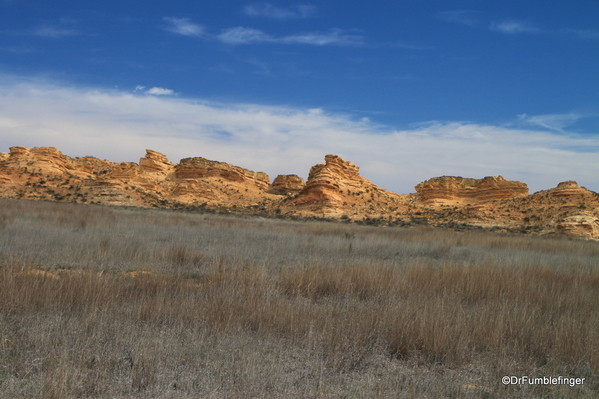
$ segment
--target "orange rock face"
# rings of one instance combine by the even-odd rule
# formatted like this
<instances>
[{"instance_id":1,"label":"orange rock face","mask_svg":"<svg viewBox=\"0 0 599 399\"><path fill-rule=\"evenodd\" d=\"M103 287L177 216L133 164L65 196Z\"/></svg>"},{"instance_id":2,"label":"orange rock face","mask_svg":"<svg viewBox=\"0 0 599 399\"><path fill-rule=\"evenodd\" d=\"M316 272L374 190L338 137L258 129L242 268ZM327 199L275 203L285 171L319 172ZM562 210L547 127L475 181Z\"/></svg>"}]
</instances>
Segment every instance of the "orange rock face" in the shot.
<instances>
[{"instance_id":1,"label":"orange rock face","mask_svg":"<svg viewBox=\"0 0 599 399\"><path fill-rule=\"evenodd\" d=\"M175 165L173 163L169 162L166 156L162 154L152 150L146 149L146 155L144 158L140 158L139 165L142 170L147 173L168 173L172 171Z\"/></svg>"},{"instance_id":2,"label":"orange rock face","mask_svg":"<svg viewBox=\"0 0 599 399\"><path fill-rule=\"evenodd\" d=\"M567 181L559 183L557 187L548 191L550 195L556 198L565 198L572 197L586 193L589 191L579 186L576 181Z\"/></svg>"},{"instance_id":3,"label":"orange rock face","mask_svg":"<svg viewBox=\"0 0 599 399\"><path fill-rule=\"evenodd\" d=\"M430 179L417 185L415 188L421 199L425 203L476 203L503 199L523 197L528 196L528 186L524 183L513 181L509 181L500 176L477 179L444 176Z\"/></svg>"},{"instance_id":4,"label":"orange rock face","mask_svg":"<svg viewBox=\"0 0 599 399\"><path fill-rule=\"evenodd\" d=\"M186 158L181 160L179 164L175 168L175 174L177 179L191 179L214 178L220 179L224 181L236 183L244 183L256 186L257 188L265 190L269 187L270 183L268 175L262 172L255 172L222 162L212 161L198 157L196 158Z\"/></svg>"},{"instance_id":5,"label":"orange rock face","mask_svg":"<svg viewBox=\"0 0 599 399\"><path fill-rule=\"evenodd\" d=\"M585 213L579 214L567 217L557 224L557 228L558 232L565 235L588 239L599 238L599 218L593 214Z\"/></svg>"},{"instance_id":6,"label":"orange rock face","mask_svg":"<svg viewBox=\"0 0 599 399\"><path fill-rule=\"evenodd\" d=\"M574 181L560 182L557 187L529 195L526 184L507 180L500 176L475 179L456 177L439 177L430 179L415 186L418 193L400 195L382 189L360 175L358 166L335 155L326 155L324 163L313 166L306 182L296 175L280 175L270 184L268 175L225 163L199 158L185 158L177 164L169 161L165 155L149 149L138 163L131 162L115 163L91 157L72 158L51 147L32 148L12 147L9 153L0 153L0 198L16 198L164 208L199 207L238 213L255 213L295 217L325 217L360 222L383 224L485 227L538 234L560 234L589 239L599 239L599 195L580 186Z\"/></svg>"},{"instance_id":7,"label":"orange rock face","mask_svg":"<svg viewBox=\"0 0 599 399\"><path fill-rule=\"evenodd\" d=\"M140 159L139 164L131 162L115 163L90 157L76 158L65 156L54 148L40 148L12 147L9 154L0 155L0 197L38 199L136 206L178 206L207 204L216 207L249 207L261 202L269 202L274 195L264 193L269 186L269 178L265 173L251 171L224 163L211 161L200 158L183 159L180 164L171 163L165 155L152 150L146 150L146 156Z\"/></svg>"},{"instance_id":8,"label":"orange rock face","mask_svg":"<svg viewBox=\"0 0 599 399\"><path fill-rule=\"evenodd\" d=\"M364 185L370 183L359 175L359 168L351 162L348 162L337 156L329 154L325 156L325 163L316 165L311 168L307 182L294 204L298 205L314 203L318 206L330 207L333 208L342 204L343 200L343 188L350 190L354 187L354 190L362 188Z\"/></svg>"},{"instance_id":9,"label":"orange rock face","mask_svg":"<svg viewBox=\"0 0 599 399\"><path fill-rule=\"evenodd\" d=\"M293 194L299 193L305 186L305 181L300 177L296 175L278 175L274 180L270 187L269 192L276 194L284 195Z\"/></svg>"},{"instance_id":10,"label":"orange rock face","mask_svg":"<svg viewBox=\"0 0 599 399\"><path fill-rule=\"evenodd\" d=\"M316 165L311 168L305 187L291 200L282 204L282 208L289 212L304 215L333 216L346 216L347 218L380 217L396 210L400 207L405 207L405 197L385 190L375 185L368 180L359 175L359 167L353 163L342 159L338 156L329 154L325 156L325 163Z\"/></svg>"},{"instance_id":11,"label":"orange rock face","mask_svg":"<svg viewBox=\"0 0 599 399\"><path fill-rule=\"evenodd\" d=\"M19 147L15 146L10 148L10 153L7 159L3 162L6 166L29 171L33 173L56 174L61 174L70 169L74 169L73 164L56 149L51 147L42 147L31 149L24 147Z\"/></svg>"}]
</instances>

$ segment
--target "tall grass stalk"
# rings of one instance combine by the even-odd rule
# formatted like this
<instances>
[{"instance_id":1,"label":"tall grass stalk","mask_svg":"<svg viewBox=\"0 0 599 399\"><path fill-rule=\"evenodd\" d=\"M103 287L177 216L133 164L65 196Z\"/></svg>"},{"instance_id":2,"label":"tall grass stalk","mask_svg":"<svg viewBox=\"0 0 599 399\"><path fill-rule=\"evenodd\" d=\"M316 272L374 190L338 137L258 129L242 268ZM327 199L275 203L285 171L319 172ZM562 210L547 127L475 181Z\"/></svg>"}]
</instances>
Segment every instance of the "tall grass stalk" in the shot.
<instances>
[{"instance_id":1,"label":"tall grass stalk","mask_svg":"<svg viewBox=\"0 0 599 399\"><path fill-rule=\"evenodd\" d=\"M595 397L599 392L599 276L597 243L576 240L421 229L377 228L324 223L311 223L23 201L2 201L0 237L0 397L132 397L463 397ZM587 379L583 386L502 386L502 375L561 375Z\"/></svg>"}]
</instances>

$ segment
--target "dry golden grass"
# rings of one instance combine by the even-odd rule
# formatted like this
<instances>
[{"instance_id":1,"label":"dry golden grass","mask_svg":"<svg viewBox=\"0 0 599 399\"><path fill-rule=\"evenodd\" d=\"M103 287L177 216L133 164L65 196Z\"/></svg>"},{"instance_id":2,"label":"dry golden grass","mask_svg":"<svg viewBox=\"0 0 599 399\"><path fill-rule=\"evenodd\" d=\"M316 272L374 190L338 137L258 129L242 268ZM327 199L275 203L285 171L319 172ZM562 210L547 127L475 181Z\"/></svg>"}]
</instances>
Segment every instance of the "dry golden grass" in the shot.
<instances>
[{"instance_id":1,"label":"dry golden grass","mask_svg":"<svg viewBox=\"0 0 599 399\"><path fill-rule=\"evenodd\" d=\"M326 223L310 223L77 205L5 200L1 202L0 251L0 397L35 397L52 398L93 397L328 398L468 398L551 397L593 398L599 396L599 244L565 239L423 229L378 228ZM502 386L503 375L561 376L586 378L583 386Z\"/></svg>"}]
</instances>

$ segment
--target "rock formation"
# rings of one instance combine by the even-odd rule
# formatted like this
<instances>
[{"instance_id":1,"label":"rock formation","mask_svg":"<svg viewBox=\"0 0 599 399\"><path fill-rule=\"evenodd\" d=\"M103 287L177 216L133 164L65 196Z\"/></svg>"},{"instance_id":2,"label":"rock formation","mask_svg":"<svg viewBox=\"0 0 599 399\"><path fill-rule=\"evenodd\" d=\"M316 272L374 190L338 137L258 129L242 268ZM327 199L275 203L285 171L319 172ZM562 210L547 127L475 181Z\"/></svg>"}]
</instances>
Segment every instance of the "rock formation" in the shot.
<instances>
[{"instance_id":1,"label":"rock formation","mask_svg":"<svg viewBox=\"0 0 599 399\"><path fill-rule=\"evenodd\" d=\"M557 187L529 195L526 184L507 180L500 176L477 179L444 176L430 179L417 185L416 193L400 195L384 190L360 175L358 166L335 155L326 155L324 163L313 166L306 182L297 175L279 175L271 184L268 175L225 163L199 158L186 158L177 163L170 162L164 154L149 149L138 163L131 162L115 163L91 157L72 158L51 147L30 148L12 146L9 153L0 153L0 198L16 198L146 207L205 209L238 213L248 213L286 217L323 217L355 222L395 225L425 224L450 227L460 226L489 228L539 234L559 234L590 239L599 239L599 195L580 186L574 181L560 182Z\"/></svg>"},{"instance_id":2,"label":"rock formation","mask_svg":"<svg viewBox=\"0 0 599 399\"><path fill-rule=\"evenodd\" d=\"M57 174L62 174L69 170L76 169L72 162L61 154L61 152L54 148L50 147L40 147L32 149L16 146L10 148L10 154L4 156L5 160L2 164L8 167L20 170L28 171L32 173Z\"/></svg>"},{"instance_id":3,"label":"rock formation","mask_svg":"<svg viewBox=\"0 0 599 399\"><path fill-rule=\"evenodd\" d=\"M260 204L272 201L274 195L267 193L270 183L269 176L262 172L255 172L222 162L210 161L201 157L182 159L179 164L175 166L173 179L174 187L167 199L187 204L198 204L202 203L211 207L235 209L237 211L248 208L264 208Z\"/></svg>"},{"instance_id":4,"label":"rock formation","mask_svg":"<svg viewBox=\"0 0 599 399\"><path fill-rule=\"evenodd\" d=\"M555 188L548 190L549 195L555 198L562 198L564 199L569 198L573 198L577 196L584 196L590 194L589 190L586 189L579 186L576 181L566 181L558 184Z\"/></svg>"},{"instance_id":5,"label":"rock formation","mask_svg":"<svg viewBox=\"0 0 599 399\"><path fill-rule=\"evenodd\" d=\"M417 185L415 188L422 202L430 204L435 203L454 204L477 203L502 199L524 197L528 195L528 186L524 183L513 181L509 181L500 176L477 179L457 177L444 176L430 179Z\"/></svg>"},{"instance_id":6,"label":"rock formation","mask_svg":"<svg viewBox=\"0 0 599 399\"><path fill-rule=\"evenodd\" d=\"M347 218L362 217L379 217L395 210L402 205L402 196L385 190L375 185L368 180L359 175L359 167L353 163L342 159L338 156L329 154L325 156L325 163L316 165L311 168L306 184L296 197L285 202L282 207L287 213L298 214L304 216L308 215L329 216L343 216Z\"/></svg>"},{"instance_id":7,"label":"rock formation","mask_svg":"<svg viewBox=\"0 0 599 399\"><path fill-rule=\"evenodd\" d=\"M221 162L213 161L198 157L194 158L186 158L181 160L179 164L175 167L175 174L177 179L191 179L214 178L223 180L227 182L249 184L257 187L258 189L265 190L269 187L270 181L268 175L262 172L255 172Z\"/></svg>"},{"instance_id":8,"label":"rock formation","mask_svg":"<svg viewBox=\"0 0 599 399\"><path fill-rule=\"evenodd\" d=\"M599 238L599 218L592 214L586 213L579 213L579 214L571 216L565 218L557 224L557 232L565 235L589 239Z\"/></svg>"},{"instance_id":9,"label":"rock formation","mask_svg":"<svg viewBox=\"0 0 599 399\"><path fill-rule=\"evenodd\" d=\"M115 163L90 157L72 158L53 148L38 148L12 147L9 154L0 154L0 196L5 197L82 202L116 205L165 207L176 206L211 206L217 208L255 208L261 203L269 202L274 195L265 192L270 184L269 177L265 173L251 171L235 166L202 158L187 158L176 164L170 162L165 155L147 149L145 157L141 158L139 164L131 162Z\"/></svg>"},{"instance_id":10,"label":"rock formation","mask_svg":"<svg viewBox=\"0 0 599 399\"><path fill-rule=\"evenodd\" d=\"M575 181L560 182L555 188L535 193L529 197L529 207L538 223L546 224L545 231L554 233L586 238L599 238L599 195L578 185Z\"/></svg>"},{"instance_id":11,"label":"rock formation","mask_svg":"<svg viewBox=\"0 0 599 399\"><path fill-rule=\"evenodd\" d=\"M319 208L335 209L342 205L344 197L343 190L345 188L347 194L351 195L351 190L358 191L366 185L372 185L359 175L359 168L354 163L346 161L335 155L330 154L325 156L325 163L316 165L311 168L306 185L300 192L298 197L294 202L294 206L315 204Z\"/></svg>"},{"instance_id":12,"label":"rock formation","mask_svg":"<svg viewBox=\"0 0 599 399\"><path fill-rule=\"evenodd\" d=\"M169 162L166 156L153 150L147 149L146 151L146 155L144 158L140 158L139 165L142 170L147 173L168 173L172 171L175 165L173 163Z\"/></svg>"},{"instance_id":13,"label":"rock formation","mask_svg":"<svg viewBox=\"0 0 599 399\"><path fill-rule=\"evenodd\" d=\"M305 181L300 177L296 175L278 175L274 180L269 188L269 192L276 194L282 195L295 194L299 193L305 186Z\"/></svg>"}]
</instances>

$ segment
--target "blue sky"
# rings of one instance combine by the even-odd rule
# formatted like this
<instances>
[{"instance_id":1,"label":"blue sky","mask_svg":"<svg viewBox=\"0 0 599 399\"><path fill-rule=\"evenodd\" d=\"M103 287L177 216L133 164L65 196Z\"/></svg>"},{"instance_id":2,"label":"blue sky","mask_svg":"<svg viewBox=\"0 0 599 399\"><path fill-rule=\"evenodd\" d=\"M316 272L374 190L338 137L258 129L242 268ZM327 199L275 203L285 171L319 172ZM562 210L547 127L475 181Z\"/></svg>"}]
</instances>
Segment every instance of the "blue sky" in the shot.
<instances>
[{"instance_id":1,"label":"blue sky","mask_svg":"<svg viewBox=\"0 0 599 399\"><path fill-rule=\"evenodd\" d=\"M322 2L183 1L78 1L0 0L0 152L13 145L55 146L70 156L93 155L115 161L135 161L148 147L164 153L176 163L181 157L200 156L267 172L273 179L277 173L294 173L306 177L310 165L321 162L326 153L335 153L361 166L362 175L385 188L402 193L413 192L413 186L432 176L451 175L480 178L492 174L526 182L533 191L553 187L563 180L573 179L592 190L599 191L599 2L595 0L565 1L326 1Z\"/></svg>"}]
</instances>

